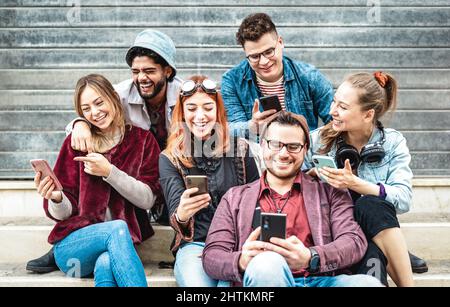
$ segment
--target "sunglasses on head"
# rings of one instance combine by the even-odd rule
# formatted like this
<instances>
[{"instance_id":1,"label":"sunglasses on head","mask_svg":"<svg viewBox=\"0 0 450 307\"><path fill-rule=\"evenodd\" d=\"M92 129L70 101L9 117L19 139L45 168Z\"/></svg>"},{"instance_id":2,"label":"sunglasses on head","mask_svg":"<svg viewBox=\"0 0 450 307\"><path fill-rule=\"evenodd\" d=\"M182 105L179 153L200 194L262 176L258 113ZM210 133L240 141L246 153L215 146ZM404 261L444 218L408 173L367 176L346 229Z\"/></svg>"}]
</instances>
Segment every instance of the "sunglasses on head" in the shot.
<instances>
[{"instance_id":1,"label":"sunglasses on head","mask_svg":"<svg viewBox=\"0 0 450 307\"><path fill-rule=\"evenodd\" d=\"M205 79L200 83L196 83L196 82L192 80L188 80L183 82L181 88L180 96L183 97L191 96L196 92L199 87L201 87L205 93L210 94L216 94L217 92L217 83L209 79Z\"/></svg>"}]
</instances>

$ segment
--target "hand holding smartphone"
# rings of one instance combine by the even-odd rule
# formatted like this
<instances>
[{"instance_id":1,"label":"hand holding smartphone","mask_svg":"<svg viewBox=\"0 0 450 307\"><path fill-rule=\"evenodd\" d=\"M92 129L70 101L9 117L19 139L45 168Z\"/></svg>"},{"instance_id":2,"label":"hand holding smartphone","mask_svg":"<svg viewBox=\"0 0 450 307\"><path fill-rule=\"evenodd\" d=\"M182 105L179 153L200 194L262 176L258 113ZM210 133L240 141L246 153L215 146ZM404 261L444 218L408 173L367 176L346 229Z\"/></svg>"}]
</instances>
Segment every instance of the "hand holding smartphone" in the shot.
<instances>
[{"instance_id":1,"label":"hand holding smartphone","mask_svg":"<svg viewBox=\"0 0 450 307\"><path fill-rule=\"evenodd\" d=\"M39 172L41 173L41 180L47 178L45 177L50 177L53 181L55 185L55 191L60 191L64 190L62 185L51 168L47 161L42 159L33 159L35 160L30 160L31 165L33 169L36 173Z\"/></svg>"},{"instance_id":2,"label":"hand holding smartphone","mask_svg":"<svg viewBox=\"0 0 450 307\"><path fill-rule=\"evenodd\" d=\"M277 112L282 110L282 108L281 104L277 95L273 95L269 96L266 96L259 98L259 100L261 104L264 111L275 109Z\"/></svg>"},{"instance_id":3,"label":"hand holding smartphone","mask_svg":"<svg viewBox=\"0 0 450 307\"><path fill-rule=\"evenodd\" d=\"M337 169L336 163L332 157L319 155L313 155L312 158L313 163L317 169L324 168L322 167L327 167ZM327 182L325 178L323 176L322 177L318 171L318 175L322 181Z\"/></svg>"},{"instance_id":4,"label":"hand holding smartphone","mask_svg":"<svg viewBox=\"0 0 450 307\"><path fill-rule=\"evenodd\" d=\"M270 242L270 238L274 237L282 239L286 239L286 214L280 213L269 213L261 212L261 230L260 241Z\"/></svg>"},{"instance_id":5,"label":"hand holding smartphone","mask_svg":"<svg viewBox=\"0 0 450 307\"><path fill-rule=\"evenodd\" d=\"M187 175L186 178L186 188L189 189L194 188L198 188L199 190L198 192L191 194L191 197L209 193L208 188L208 183L207 176L201 175Z\"/></svg>"}]
</instances>

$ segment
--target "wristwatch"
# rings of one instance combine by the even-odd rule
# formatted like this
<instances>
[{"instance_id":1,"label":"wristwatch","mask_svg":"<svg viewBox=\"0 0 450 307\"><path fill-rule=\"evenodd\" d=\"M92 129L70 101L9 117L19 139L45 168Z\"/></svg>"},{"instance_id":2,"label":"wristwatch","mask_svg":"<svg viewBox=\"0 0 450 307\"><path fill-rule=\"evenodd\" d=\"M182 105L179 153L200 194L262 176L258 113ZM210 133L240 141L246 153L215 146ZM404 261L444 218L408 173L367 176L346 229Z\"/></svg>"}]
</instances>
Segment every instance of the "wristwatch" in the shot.
<instances>
[{"instance_id":1,"label":"wristwatch","mask_svg":"<svg viewBox=\"0 0 450 307\"><path fill-rule=\"evenodd\" d=\"M311 253L311 257L308 270L309 273L314 274L318 273L320 270L320 256L317 251L313 248L309 248L309 249Z\"/></svg>"}]
</instances>

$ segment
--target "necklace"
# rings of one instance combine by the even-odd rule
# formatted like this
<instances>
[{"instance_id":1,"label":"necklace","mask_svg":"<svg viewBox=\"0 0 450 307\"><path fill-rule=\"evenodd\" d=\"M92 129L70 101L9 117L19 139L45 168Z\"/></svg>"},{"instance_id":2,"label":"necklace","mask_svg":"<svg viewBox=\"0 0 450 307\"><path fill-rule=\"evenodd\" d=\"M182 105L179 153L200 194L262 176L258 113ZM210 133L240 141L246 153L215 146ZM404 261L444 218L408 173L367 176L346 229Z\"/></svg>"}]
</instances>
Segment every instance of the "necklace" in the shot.
<instances>
[{"instance_id":1,"label":"necklace","mask_svg":"<svg viewBox=\"0 0 450 307\"><path fill-rule=\"evenodd\" d=\"M272 194L272 190L270 193L270 194L272 201L276 209L277 213L282 213L282 212L284 208L287 204L291 196L291 191L289 191L288 197L286 199L284 203L281 208L277 206L277 204Z\"/></svg>"}]
</instances>

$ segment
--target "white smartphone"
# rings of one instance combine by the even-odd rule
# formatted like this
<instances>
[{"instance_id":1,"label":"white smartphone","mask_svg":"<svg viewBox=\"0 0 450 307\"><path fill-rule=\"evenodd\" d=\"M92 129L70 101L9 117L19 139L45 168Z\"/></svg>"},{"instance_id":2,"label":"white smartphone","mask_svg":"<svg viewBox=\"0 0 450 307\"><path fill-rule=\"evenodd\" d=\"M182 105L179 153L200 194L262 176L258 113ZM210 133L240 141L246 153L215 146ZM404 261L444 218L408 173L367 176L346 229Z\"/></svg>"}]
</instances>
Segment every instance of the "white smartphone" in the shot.
<instances>
[{"instance_id":1,"label":"white smartphone","mask_svg":"<svg viewBox=\"0 0 450 307\"><path fill-rule=\"evenodd\" d=\"M334 158L327 156L317 155L313 155L312 157L312 161L315 166L318 170L320 168L327 167L337 169L336 162L335 164ZM325 178L323 178L318 172L319 177L322 181L327 182Z\"/></svg>"}]
</instances>

